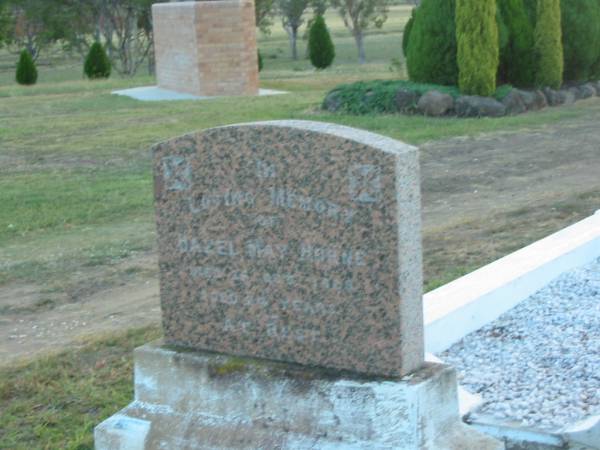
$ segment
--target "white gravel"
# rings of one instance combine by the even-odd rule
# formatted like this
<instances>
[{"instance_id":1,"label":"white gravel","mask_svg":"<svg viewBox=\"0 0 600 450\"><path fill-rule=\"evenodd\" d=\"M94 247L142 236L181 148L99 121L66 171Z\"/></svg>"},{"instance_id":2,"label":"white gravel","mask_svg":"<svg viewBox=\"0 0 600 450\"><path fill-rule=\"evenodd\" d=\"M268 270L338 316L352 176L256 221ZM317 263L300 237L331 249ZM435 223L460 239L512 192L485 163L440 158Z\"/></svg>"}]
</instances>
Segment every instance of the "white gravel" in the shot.
<instances>
[{"instance_id":1,"label":"white gravel","mask_svg":"<svg viewBox=\"0 0 600 450\"><path fill-rule=\"evenodd\" d=\"M487 326L469 335L438 357L457 368L461 384L468 390L482 395L484 403L474 416L481 414L505 421L513 421L522 426L538 429L556 430L594 415L600 414L600 258L593 263L564 274Z\"/></svg>"}]
</instances>

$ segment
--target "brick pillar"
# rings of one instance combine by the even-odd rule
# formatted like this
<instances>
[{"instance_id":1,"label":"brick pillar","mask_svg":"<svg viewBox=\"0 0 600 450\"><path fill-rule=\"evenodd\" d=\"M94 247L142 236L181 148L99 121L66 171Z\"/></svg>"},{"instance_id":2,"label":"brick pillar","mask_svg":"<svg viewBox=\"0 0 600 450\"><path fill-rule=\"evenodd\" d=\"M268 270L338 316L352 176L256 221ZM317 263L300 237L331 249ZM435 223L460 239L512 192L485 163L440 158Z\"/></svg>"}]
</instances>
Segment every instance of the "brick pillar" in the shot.
<instances>
[{"instance_id":1,"label":"brick pillar","mask_svg":"<svg viewBox=\"0 0 600 450\"><path fill-rule=\"evenodd\" d=\"M259 83L254 5L253 0L217 0L212 1L165 3L155 4L152 8L153 14L157 81L159 87L200 96L219 96L252 95L258 94Z\"/></svg>"}]
</instances>

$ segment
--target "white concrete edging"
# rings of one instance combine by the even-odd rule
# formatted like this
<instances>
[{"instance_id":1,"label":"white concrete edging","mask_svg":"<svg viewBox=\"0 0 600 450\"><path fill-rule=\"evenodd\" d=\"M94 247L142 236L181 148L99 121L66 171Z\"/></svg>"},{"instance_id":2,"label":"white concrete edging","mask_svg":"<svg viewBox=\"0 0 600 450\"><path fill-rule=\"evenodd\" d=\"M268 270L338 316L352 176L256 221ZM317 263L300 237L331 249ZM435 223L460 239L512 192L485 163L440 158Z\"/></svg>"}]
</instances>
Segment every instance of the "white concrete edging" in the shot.
<instances>
[{"instance_id":1,"label":"white concrete edging","mask_svg":"<svg viewBox=\"0 0 600 450\"><path fill-rule=\"evenodd\" d=\"M424 295L423 300L425 328L425 344L426 352L435 354L445 350L468 334L481 328L515 306L546 285L561 274L592 261L600 256L600 209L594 215L513 253Z\"/></svg>"},{"instance_id":2,"label":"white concrete edging","mask_svg":"<svg viewBox=\"0 0 600 450\"><path fill-rule=\"evenodd\" d=\"M111 94L128 97L141 101L170 101L193 100L208 100L222 98L228 98L225 96L199 96L187 93L175 91L158 87L159 86L144 86L140 87L112 91ZM286 94L288 92L269 89L259 89L258 96L266 96Z\"/></svg>"}]
</instances>

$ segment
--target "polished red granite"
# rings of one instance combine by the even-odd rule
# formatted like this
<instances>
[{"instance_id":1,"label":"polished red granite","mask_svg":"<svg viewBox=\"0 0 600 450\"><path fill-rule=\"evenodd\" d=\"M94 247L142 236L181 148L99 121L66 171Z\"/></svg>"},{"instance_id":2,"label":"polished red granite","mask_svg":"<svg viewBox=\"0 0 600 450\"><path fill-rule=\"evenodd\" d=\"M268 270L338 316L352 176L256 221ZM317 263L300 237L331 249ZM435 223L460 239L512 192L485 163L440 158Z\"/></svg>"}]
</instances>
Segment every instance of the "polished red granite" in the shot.
<instances>
[{"instance_id":1,"label":"polished red granite","mask_svg":"<svg viewBox=\"0 0 600 450\"><path fill-rule=\"evenodd\" d=\"M423 366L423 349L421 233L418 150L388 138L345 127L312 122L282 121L222 127L173 139L154 147L155 198L158 234L162 314L166 343L236 355L246 355L381 376L402 376Z\"/></svg>"}]
</instances>

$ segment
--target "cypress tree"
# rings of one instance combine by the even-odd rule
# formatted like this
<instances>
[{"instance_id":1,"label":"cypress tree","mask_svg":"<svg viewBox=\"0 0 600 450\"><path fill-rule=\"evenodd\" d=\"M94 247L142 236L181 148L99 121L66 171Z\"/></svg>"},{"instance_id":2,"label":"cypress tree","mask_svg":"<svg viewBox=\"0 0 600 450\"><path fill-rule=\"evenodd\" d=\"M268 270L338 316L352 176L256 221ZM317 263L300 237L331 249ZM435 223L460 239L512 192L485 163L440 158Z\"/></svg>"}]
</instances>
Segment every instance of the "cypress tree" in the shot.
<instances>
[{"instance_id":1,"label":"cypress tree","mask_svg":"<svg viewBox=\"0 0 600 450\"><path fill-rule=\"evenodd\" d=\"M413 23L410 30L410 37L408 41L406 54L408 74L411 80L417 82L447 85L457 85L458 75L455 19L455 0L422 0L420 6L415 10Z\"/></svg>"},{"instance_id":2,"label":"cypress tree","mask_svg":"<svg viewBox=\"0 0 600 450\"><path fill-rule=\"evenodd\" d=\"M414 23L416 8L413 8L411 12L411 16L405 26L403 30L402 45L403 53L406 57L408 49L408 45L410 37L410 35Z\"/></svg>"},{"instance_id":3,"label":"cypress tree","mask_svg":"<svg viewBox=\"0 0 600 450\"><path fill-rule=\"evenodd\" d=\"M260 50L257 50L257 55L258 71L261 72L263 68L263 59Z\"/></svg>"},{"instance_id":4,"label":"cypress tree","mask_svg":"<svg viewBox=\"0 0 600 450\"><path fill-rule=\"evenodd\" d=\"M322 15L317 15L310 28L308 40L309 56L311 62L314 67L318 69L325 69L331 65L335 57L335 49L324 19Z\"/></svg>"},{"instance_id":5,"label":"cypress tree","mask_svg":"<svg viewBox=\"0 0 600 450\"><path fill-rule=\"evenodd\" d=\"M562 0L561 5L562 17L562 37L564 52L564 80L569 81L587 81L592 75L594 65L600 57L600 2L596 0Z\"/></svg>"},{"instance_id":6,"label":"cypress tree","mask_svg":"<svg viewBox=\"0 0 600 450\"><path fill-rule=\"evenodd\" d=\"M496 19L497 8L495 0L456 0L456 24L457 46L457 58L459 70L459 87L462 93L472 95L491 96L496 91L496 79L499 63L499 44L498 27Z\"/></svg>"},{"instance_id":7,"label":"cypress tree","mask_svg":"<svg viewBox=\"0 0 600 450\"><path fill-rule=\"evenodd\" d=\"M17 64L16 75L16 80L19 84L26 85L32 85L37 82L38 74L35 64L30 54L27 50L23 50L20 55L19 60Z\"/></svg>"},{"instance_id":8,"label":"cypress tree","mask_svg":"<svg viewBox=\"0 0 600 450\"><path fill-rule=\"evenodd\" d=\"M506 53L509 43L510 33L502 12L500 7L501 6L497 5L496 16L496 20L498 28L498 35L500 60L501 62L502 55Z\"/></svg>"},{"instance_id":9,"label":"cypress tree","mask_svg":"<svg viewBox=\"0 0 600 450\"><path fill-rule=\"evenodd\" d=\"M111 73L111 64L103 47L99 42L95 42L90 48L84 64L84 74L90 79L109 78Z\"/></svg>"},{"instance_id":10,"label":"cypress tree","mask_svg":"<svg viewBox=\"0 0 600 450\"><path fill-rule=\"evenodd\" d=\"M528 17L534 28L536 23L537 17L537 4L538 0L523 0L524 7Z\"/></svg>"},{"instance_id":11,"label":"cypress tree","mask_svg":"<svg viewBox=\"0 0 600 450\"><path fill-rule=\"evenodd\" d=\"M536 25L535 32L535 51L537 60L536 73L536 84L541 87L549 87L557 89L562 85L564 63L561 30L561 5L560 0L538 0Z\"/></svg>"},{"instance_id":12,"label":"cypress tree","mask_svg":"<svg viewBox=\"0 0 600 450\"><path fill-rule=\"evenodd\" d=\"M525 5L524 0L498 0L498 5L507 28L508 33L507 46L501 45L499 73L499 79L520 87L530 87L534 85L535 79L534 36L534 25Z\"/></svg>"}]
</instances>

